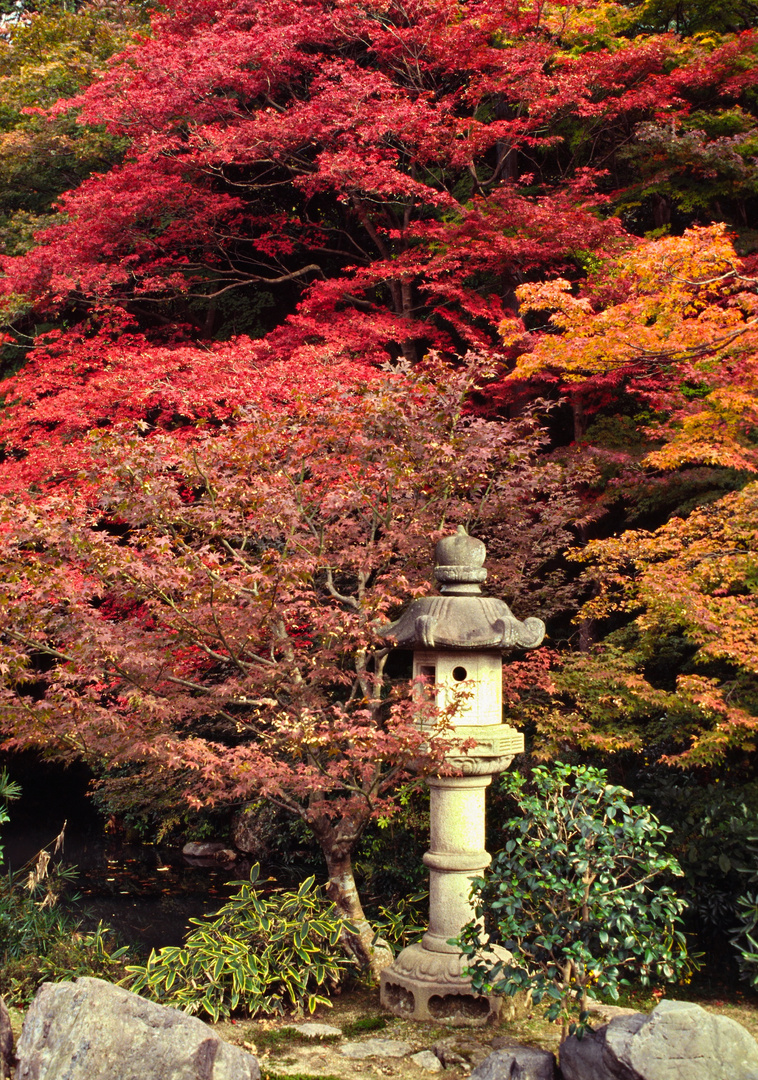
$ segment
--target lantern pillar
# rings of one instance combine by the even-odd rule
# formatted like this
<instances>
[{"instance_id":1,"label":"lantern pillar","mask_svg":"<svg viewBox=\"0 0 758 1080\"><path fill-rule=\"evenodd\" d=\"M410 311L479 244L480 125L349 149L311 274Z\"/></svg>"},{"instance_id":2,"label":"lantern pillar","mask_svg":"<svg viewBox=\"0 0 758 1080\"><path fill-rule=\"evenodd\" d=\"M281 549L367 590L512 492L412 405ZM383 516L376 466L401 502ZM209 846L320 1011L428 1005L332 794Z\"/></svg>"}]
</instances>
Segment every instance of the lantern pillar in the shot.
<instances>
[{"instance_id":1,"label":"lantern pillar","mask_svg":"<svg viewBox=\"0 0 758 1080\"><path fill-rule=\"evenodd\" d=\"M430 777L430 849L422 858L430 873L429 926L421 941L404 949L381 975L381 1005L402 1017L456 1024L482 1024L499 1010L499 1000L473 993L459 948L449 943L475 915L470 896L472 878L481 875L492 860L485 848L485 792L495 774L505 769L524 747L522 734L502 722L502 651L517 644L528 649L541 644L545 626L539 619L516 620L503 600L481 596L480 583L486 578L484 545L460 528L455 536L444 538L437 546L436 578L442 595L419 598L386 632L398 645L414 649L414 680L426 684L441 709L458 700L451 750L446 759L456 775Z\"/></svg>"}]
</instances>

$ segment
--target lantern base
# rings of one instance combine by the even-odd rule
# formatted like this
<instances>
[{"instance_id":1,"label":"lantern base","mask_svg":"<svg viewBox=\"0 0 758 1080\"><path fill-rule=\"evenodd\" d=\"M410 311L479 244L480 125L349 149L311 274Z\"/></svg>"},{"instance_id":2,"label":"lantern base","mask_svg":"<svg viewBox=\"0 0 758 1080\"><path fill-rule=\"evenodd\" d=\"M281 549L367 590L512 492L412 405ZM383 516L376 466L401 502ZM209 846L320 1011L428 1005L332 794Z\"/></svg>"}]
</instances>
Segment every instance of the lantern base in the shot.
<instances>
[{"instance_id":1,"label":"lantern base","mask_svg":"<svg viewBox=\"0 0 758 1080\"><path fill-rule=\"evenodd\" d=\"M407 1019L431 1021L456 1026L480 1026L498 1018L501 1012L503 1001L501 997L477 995L471 987L470 979L462 974L463 958L459 952L434 952L417 943L406 948L396 957L393 963L381 973L380 990L381 1005L397 1016Z\"/></svg>"}]
</instances>

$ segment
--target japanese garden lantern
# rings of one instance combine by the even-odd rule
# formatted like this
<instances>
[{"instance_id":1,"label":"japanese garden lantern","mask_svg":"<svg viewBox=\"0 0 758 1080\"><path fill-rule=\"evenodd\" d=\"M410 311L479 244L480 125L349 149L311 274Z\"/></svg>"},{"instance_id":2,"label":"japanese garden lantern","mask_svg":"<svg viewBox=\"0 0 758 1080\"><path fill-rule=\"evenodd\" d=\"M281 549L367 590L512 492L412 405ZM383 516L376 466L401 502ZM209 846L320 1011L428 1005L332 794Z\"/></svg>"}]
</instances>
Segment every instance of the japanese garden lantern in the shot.
<instances>
[{"instance_id":1,"label":"japanese garden lantern","mask_svg":"<svg viewBox=\"0 0 758 1080\"><path fill-rule=\"evenodd\" d=\"M409 1018L457 1023L484 1022L496 1006L488 999L475 994L463 973L460 950L448 943L474 915L470 898L471 878L482 874L491 860L485 849L485 791L495 773L505 770L524 747L522 734L502 722L502 652L513 647L536 648L544 638L545 624L535 617L518 622L504 601L482 595L480 586L486 577L484 543L470 536L461 525L457 533L437 543L435 576L441 595L418 598L384 633L399 647L413 650L413 681L428 685L440 709L458 700L452 737L454 747L446 757L458 775L429 778L431 845L423 860L430 872L429 927L421 942L405 948L381 975L381 1003L392 1012ZM454 749L464 743L472 749Z\"/></svg>"}]
</instances>

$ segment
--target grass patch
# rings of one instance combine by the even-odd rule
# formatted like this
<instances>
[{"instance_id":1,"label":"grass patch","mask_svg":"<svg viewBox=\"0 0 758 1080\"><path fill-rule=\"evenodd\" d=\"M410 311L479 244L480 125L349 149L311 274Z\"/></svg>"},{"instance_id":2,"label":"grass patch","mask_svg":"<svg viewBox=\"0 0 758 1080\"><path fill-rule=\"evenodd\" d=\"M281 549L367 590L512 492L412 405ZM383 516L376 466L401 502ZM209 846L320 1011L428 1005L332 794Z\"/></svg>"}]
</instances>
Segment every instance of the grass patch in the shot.
<instances>
[{"instance_id":1,"label":"grass patch","mask_svg":"<svg viewBox=\"0 0 758 1080\"><path fill-rule=\"evenodd\" d=\"M325 1074L319 1075L298 1073L296 1074L284 1074L263 1068L261 1071L262 1080L344 1080L331 1074Z\"/></svg>"},{"instance_id":2,"label":"grass patch","mask_svg":"<svg viewBox=\"0 0 758 1080\"><path fill-rule=\"evenodd\" d=\"M253 1040L259 1052L266 1050L275 1053L282 1052L288 1048L297 1044L334 1043L341 1039L341 1035L311 1035L299 1031L295 1028L290 1026L284 1026L280 1028L262 1029L254 1033Z\"/></svg>"},{"instance_id":3,"label":"grass patch","mask_svg":"<svg viewBox=\"0 0 758 1080\"><path fill-rule=\"evenodd\" d=\"M311 1034L299 1031L295 1033L295 1041L311 1044L326 1044L339 1042L342 1038L342 1034Z\"/></svg>"},{"instance_id":4,"label":"grass patch","mask_svg":"<svg viewBox=\"0 0 758 1080\"><path fill-rule=\"evenodd\" d=\"M259 1030L255 1032L254 1041L259 1052L263 1050L276 1051L284 1049L298 1041L299 1037L299 1033L292 1027L285 1026L280 1028L273 1028L266 1030Z\"/></svg>"},{"instance_id":5,"label":"grass patch","mask_svg":"<svg viewBox=\"0 0 758 1080\"><path fill-rule=\"evenodd\" d=\"M594 996L598 1003L634 1009L639 1012L650 1012L657 1004L661 996L674 996L674 987L665 988L663 993L654 994L651 987L644 987L636 985L620 987L619 998L615 1001L608 995L599 994Z\"/></svg>"},{"instance_id":6,"label":"grass patch","mask_svg":"<svg viewBox=\"0 0 758 1080\"><path fill-rule=\"evenodd\" d=\"M354 1036L374 1031L379 1031L385 1029L388 1025L389 1021L385 1017L377 1016L366 1016L358 1019L344 1025L342 1029L344 1036Z\"/></svg>"}]
</instances>

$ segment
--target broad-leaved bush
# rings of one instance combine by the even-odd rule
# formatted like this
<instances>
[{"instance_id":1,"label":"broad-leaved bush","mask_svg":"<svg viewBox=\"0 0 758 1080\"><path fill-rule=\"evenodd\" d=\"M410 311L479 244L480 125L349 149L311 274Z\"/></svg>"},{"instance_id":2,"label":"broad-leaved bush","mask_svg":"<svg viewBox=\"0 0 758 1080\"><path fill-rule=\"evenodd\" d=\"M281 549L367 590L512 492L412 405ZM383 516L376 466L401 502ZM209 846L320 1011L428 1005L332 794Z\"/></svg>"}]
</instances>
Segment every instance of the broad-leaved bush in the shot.
<instances>
[{"instance_id":1,"label":"broad-leaved bush","mask_svg":"<svg viewBox=\"0 0 758 1080\"><path fill-rule=\"evenodd\" d=\"M606 772L592 767L558 764L552 768L536 767L529 781L517 773L506 773L502 785L518 805L518 812L503 824L507 844L494 860L489 874L472 882L477 918L464 928L459 939L476 990L510 995L529 990L537 1003L547 998L547 1018L562 1021L563 1036L586 1027L588 1001L591 993L617 1000L620 986L632 976L645 985L658 980L671 982L687 975L692 965L681 926L684 904L667 880L682 873L677 861L664 850L668 831L645 807L628 804L629 790L608 783Z\"/></svg>"}]
</instances>

